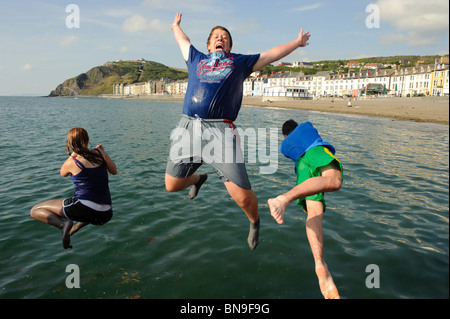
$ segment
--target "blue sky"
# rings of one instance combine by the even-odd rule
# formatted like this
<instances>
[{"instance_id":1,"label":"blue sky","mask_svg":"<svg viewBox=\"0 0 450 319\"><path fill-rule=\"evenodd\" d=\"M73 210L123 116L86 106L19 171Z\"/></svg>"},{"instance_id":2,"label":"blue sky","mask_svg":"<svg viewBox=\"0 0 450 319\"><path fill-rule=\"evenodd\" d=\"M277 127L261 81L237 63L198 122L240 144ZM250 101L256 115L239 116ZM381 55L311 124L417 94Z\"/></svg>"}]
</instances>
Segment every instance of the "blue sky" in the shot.
<instances>
[{"instance_id":1,"label":"blue sky","mask_svg":"<svg viewBox=\"0 0 450 319\"><path fill-rule=\"evenodd\" d=\"M449 4L447 0L306 0L221 0L121 0L73 0L65 1L35 0L0 0L0 95L46 95L64 80L76 76L108 61L144 58L174 67L184 68L185 64L176 44L170 27L176 12L184 13L181 26L197 48L206 51L206 40L211 28L216 25L223 25L231 31L234 43L233 53L257 53L266 51L275 46L294 40L302 27L311 33L310 45L299 49L282 60L287 62L347 59L377 56L449 54ZM69 4L76 4L80 11L80 28L70 28L66 27L66 18L72 13L65 10Z\"/></svg>"}]
</instances>

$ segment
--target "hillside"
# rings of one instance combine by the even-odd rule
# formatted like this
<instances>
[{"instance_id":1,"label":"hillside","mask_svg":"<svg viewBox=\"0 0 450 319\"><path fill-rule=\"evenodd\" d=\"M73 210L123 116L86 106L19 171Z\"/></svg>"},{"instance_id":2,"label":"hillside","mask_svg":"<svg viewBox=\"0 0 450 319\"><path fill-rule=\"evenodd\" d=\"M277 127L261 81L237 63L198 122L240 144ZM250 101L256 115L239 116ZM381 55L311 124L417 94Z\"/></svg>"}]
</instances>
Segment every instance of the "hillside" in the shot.
<instances>
[{"instance_id":1,"label":"hillside","mask_svg":"<svg viewBox=\"0 0 450 319\"><path fill-rule=\"evenodd\" d=\"M48 95L53 97L60 96L93 95L106 94L113 94L113 83L129 83L144 82L150 80L159 80L162 78L167 78L173 81L186 78L189 74L185 71L177 70L156 62L148 61L122 61L118 62L108 62L101 66L95 67L86 72L65 81Z\"/></svg>"},{"instance_id":2,"label":"hillside","mask_svg":"<svg viewBox=\"0 0 450 319\"><path fill-rule=\"evenodd\" d=\"M284 66L266 66L261 70L261 74L268 75L274 72L283 71L303 72L305 74L310 75L315 74L320 71L332 71L336 73L340 70L348 71L349 70L345 67L349 61L356 61L363 64L372 63L394 65L399 65L409 67L415 66L417 63L428 64L434 64L436 59L439 61L442 56L420 56L416 55L414 56L399 56L379 57L359 58L343 60L332 60L316 61L312 62L315 67L310 69L303 68L295 68Z\"/></svg>"}]
</instances>

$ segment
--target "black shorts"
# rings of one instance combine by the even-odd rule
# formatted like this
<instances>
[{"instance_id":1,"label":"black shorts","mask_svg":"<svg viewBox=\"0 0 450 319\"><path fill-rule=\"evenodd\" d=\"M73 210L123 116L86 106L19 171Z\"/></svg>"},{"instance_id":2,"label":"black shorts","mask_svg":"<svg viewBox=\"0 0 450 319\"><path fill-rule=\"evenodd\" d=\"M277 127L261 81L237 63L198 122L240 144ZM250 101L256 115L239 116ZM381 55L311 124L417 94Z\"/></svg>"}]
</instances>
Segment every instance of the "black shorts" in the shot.
<instances>
[{"instance_id":1,"label":"black shorts","mask_svg":"<svg viewBox=\"0 0 450 319\"><path fill-rule=\"evenodd\" d=\"M63 211L66 217L71 220L81 222L88 223L96 225L102 225L108 222L113 216L112 208L107 211L98 211L84 205L76 198L70 198L63 201Z\"/></svg>"}]
</instances>

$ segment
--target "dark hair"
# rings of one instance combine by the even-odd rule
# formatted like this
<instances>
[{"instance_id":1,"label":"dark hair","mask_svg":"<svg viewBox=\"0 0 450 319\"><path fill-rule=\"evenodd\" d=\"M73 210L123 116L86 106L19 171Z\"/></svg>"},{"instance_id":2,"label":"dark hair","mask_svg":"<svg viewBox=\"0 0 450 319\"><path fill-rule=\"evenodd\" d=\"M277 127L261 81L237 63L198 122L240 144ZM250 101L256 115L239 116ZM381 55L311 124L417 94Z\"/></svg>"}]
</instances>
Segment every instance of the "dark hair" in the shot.
<instances>
[{"instance_id":1,"label":"dark hair","mask_svg":"<svg viewBox=\"0 0 450 319\"><path fill-rule=\"evenodd\" d=\"M282 134L287 136L288 135L298 126L297 122L296 122L292 119L290 119L283 124L282 129Z\"/></svg>"},{"instance_id":2,"label":"dark hair","mask_svg":"<svg viewBox=\"0 0 450 319\"><path fill-rule=\"evenodd\" d=\"M89 150L87 146L88 146L89 142L89 138L88 134L86 130L80 127L77 127L70 130L67 135L66 150L68 154L72 151L80 155L93 164L101 164L103 161L103 159L99 153Z\"/></svg>"},{"instance_id":3,"label":"dark hair","mask_svg":"<svg viewBox=\"0 0 450 319\"><path fill-rule=\"evenodd\" d=\"M230 31L224 27L220 26L215 26L211 31L208 37L207 41L207 45L208 47L211 38L214 31L218 29L222 30L228 33L230 40L230 48L232 48L233 44L233 43Z\"/></svg>"}]
</instances>

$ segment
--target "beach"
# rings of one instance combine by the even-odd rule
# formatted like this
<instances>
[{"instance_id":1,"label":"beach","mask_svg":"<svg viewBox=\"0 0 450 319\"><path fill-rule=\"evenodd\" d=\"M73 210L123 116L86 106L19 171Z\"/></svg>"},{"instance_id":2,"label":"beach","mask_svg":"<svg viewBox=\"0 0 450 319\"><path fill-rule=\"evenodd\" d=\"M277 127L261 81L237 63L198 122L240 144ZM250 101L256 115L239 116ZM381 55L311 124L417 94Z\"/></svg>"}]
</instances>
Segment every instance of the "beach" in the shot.
<instances>
[{"instance_id":1,"label":"beach","mask_svg":"<svg viewBox=\"0 0 450 319\"><path fill-rule=\"evenodd\" d=\"M402 98L396 97L352 98L350 101L351 107L348 106L349 98L323 98L312 100L269 101L263 102L262 97L244 97L242 104L248 106L253 106L294 109L311 110L309 111L355 114L391 118L399 120L403 120L421 122L427 122L445 124L449 124L449 97L406 97ZM160 101L166 101L183 102L185 96L159 95L147 96L133 97L129 99L142 99ZM116 96L108 95L108 97L118 97Z\"/></svg>"},{"instance_id":2,"label":"beach","mask_svg":"<svg viewBox=\"0 0 450 319\"><path fill-rule=\"evenodd\" d=\"M335 98L325 98L314 100L280 101L266 102L262 102L261 98L251 97L245 97L243 103L245 105L250 105L300 109L323 112L345 113L385 117L401 120L408 120L420 122L431 122L436 123L449 124L449 101L448 97L420 97L396 98L384 97L363 99L350 99L351 107L348 106L349 99Z\"/></svg>"}]
</instances>

